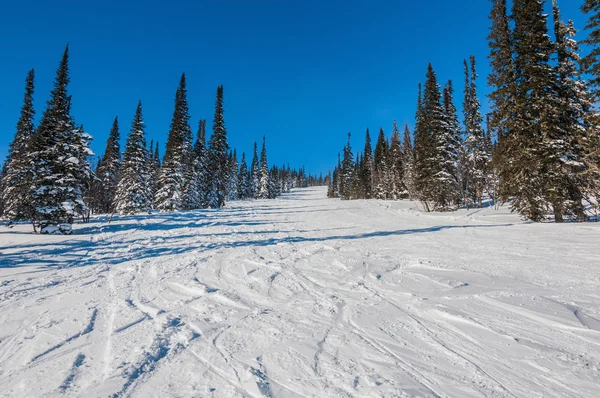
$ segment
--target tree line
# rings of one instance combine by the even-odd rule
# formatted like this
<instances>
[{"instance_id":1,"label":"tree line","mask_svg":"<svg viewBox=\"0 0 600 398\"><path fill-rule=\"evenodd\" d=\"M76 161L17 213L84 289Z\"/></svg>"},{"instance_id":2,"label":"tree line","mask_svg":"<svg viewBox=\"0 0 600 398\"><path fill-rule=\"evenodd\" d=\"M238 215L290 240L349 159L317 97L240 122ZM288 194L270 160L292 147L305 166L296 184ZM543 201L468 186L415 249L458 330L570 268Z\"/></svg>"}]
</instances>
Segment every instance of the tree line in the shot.
<instances>
[{"instance_id":1,"label":"tree line","mask_svg":"<svg viewBox=\"0 0 600 398\"><path fill-rule=\"evenodd\" d=\"M492 91L489 97L491 110L484 123L476 85L477 74L475 56L465 61L465 81L463 93L463 118L461 126L455 104L453 82L449 81L441 88L433 67L429 63L424 86L419 85L414 131L412 135L406 125L402 141L395 121L389 142L381 129L373 154L368 129L364 151L354 155L351 148L350 135L331 177L328 196L349 199L371 198L388 199L410 198L422 202L427 211L451 211L461 207L481 207L486 196L493 202L510 203L511 209L527 219L541 221L551 214L556 222L567 220L587 221L586 208L597 208L600 195L600 117L594 105L600 94L600 0L586 0L581 10L589 15L588 38L582 42L593 48L590 54L582 59L573 21L563 21L557 0L552 0L552 20L544 12L545 0L513 0L510 12L506 0L492 0L491 27L488 38L492 71L487 80ZM587 83L582 75L587 73L591 80Z\"/></svg>"},{"instance_id":2,"label":"tree line","mask_svg":"<svg viewBox=\"0 0 600 398\"><path fill-rule=\"evenodd\" d=\"M75 217L87 219L91 213L107 213L132 214L155 211L168 212L206 208L220 208L228 201L240 199L272 199L297 187L324 184L324 178L307 175L304 169L294 170L289 166L269 167L265 136L262 142L260 156L255 142L251 161L243 152L239 163L237 151L229 147L225 125L223 102L223 86L217 87L212 133L207 143L206 120L200 120L195 140L190 124L185 73L181 78L175 97L175 106L164 155L161 160L158 142L147 145L141 100L138 104L123 152L120 147L120 129L118 117L114 119L103 155L94 166L90 163L93 153L90 148L92 138L71 114L71 97L68 93L69 75L69 49L67 45L61 60L50 96L38 127L34 122L34 70L28 72L23 104L15 135L2 168L0 182L0 216L12 222L27 221L32 223L34 230L46 234L70 234Z\"/></svg>"}]
</instances>

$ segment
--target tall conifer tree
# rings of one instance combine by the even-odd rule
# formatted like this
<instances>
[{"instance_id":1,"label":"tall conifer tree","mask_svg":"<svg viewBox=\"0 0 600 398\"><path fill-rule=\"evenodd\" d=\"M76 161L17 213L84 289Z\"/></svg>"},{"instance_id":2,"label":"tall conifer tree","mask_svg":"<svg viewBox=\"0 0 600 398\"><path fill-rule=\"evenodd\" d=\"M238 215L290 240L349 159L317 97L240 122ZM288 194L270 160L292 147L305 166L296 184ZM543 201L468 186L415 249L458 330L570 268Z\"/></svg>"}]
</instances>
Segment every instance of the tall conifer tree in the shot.
<instances>
[{"instance_id":1,"label":"tall conifer tree","mask_svg":"<svg viewBox=\"0 0 600 398\"><path fill-rule=\"evenodd\" d=\"M0 195L4 206L3 215L11 220L26 220L31 218L33 210L30 195L29 187L32 181L34 171L30 165L30 153L35 132L33 99L34 87L34 71L32 68L27 75L24 99L20 117L17 123L16 132L13 140L9 147L9 154L3 166Z\"/></svg>"}]
</instances>

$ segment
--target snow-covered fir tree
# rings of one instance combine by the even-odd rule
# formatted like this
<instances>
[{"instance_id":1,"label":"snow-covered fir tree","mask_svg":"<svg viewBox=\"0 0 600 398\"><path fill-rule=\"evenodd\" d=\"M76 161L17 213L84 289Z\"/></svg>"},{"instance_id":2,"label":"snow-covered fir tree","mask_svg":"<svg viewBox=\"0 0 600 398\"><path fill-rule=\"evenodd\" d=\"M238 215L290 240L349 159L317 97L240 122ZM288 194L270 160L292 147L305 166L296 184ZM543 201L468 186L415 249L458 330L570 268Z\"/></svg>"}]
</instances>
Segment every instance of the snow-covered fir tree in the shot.
<instances>
[{"instance_id":1,"label":"snow-covered fir tree","mask_svg":"<svg viewBox=\"0 0 600 398\"><path fill-rule=\"evenodd\" d=\"M351 135L352 134L348 133L348 141L344 149L344 154L339 175L340 180L339 184L339 188L340 196L343 200L349 200L353 198L353 190L355 175L355 166L353 157L354 157L351 146Z\"/></svg>"},{"instance_id":2,"label":"snow-covered fir tree","mask_svg":"<svg viewBox=\"0 0 600 398\"><path fill-rule=\"evenodd\" d=\"M210 185L207 198L208 206L212 208L219 208L225 205L226 192L227 188L228 164L228 153L229 147L227 141L227 136L223 112L223 86L219 86L217 89L213 130L208 146L208 167L209 171Z\"/></svg>"},{"instance_id":3,"label":"snow-covered fir tree","mask_svg":"<svg viewBox=\"0 0 600 398\"><path fill-rule=\"evenodd\" d=\"M581 6L581 10L588 15L588 20L585 29L588 31L586 39L582 41L582 43L588 45L592 50L583 58L581 63L585 72L591 76L590 83L590 90L596 100L600 98L600 0L584 0L584 4Z\"/></svg>"},{"instance_id":4,"label":"snow-covered fir tree","mask_svg":"<svg viewBox=\"0 0 600 398\"><path fill-rule=\"evenodd\" d=\"M380 129L374 153L374 175L373 179L374 183L374 197L380 199L387 199L389 196L389 178L390 172L388 159L387 161L388 143L383 128Z\"/></svg>"},{"instance_id":5,"label":"snow-covered fir tree","mask_svg":"<svg viewBox=\"0 0 600 398\"><path fill-rule=\"evenodd\" d=\"M96 177L94 185L95 207L96 211L100 213L110 213L114 211L114 199L120 175L121 164L120 137L118 119L116 116L108 137L104 154L100 160L96 172Z\"/></svg>"},{"instance_id":6,"label":"snow-covered fir tree","mask_svg":"<svg viewBox=\"0 0 600 398\"><path fill-rule=\"evenodd\" d=\"M175 98L175 108L167 141L165 154L163 158L162 165L157 181L157 190L154 199L154 207L160 211L175 211L190 207L189 196L194 196L193 192L187 195L188 181L191 177L189 169L193 166L190 160L192 153L192 134L189 122L189 112L187 102L187 94L185 74L182 74Z\"/></svg>"},{"instance_id":7,"label":"snow-covered fir tree","mask_svg":"<svg viewBox=\"0 0 600 398\"><path fill-rule=\"evenodd\" d=\"M258 191L258 198L267 199L271 197L270 182L270 175L267 157L266 142L266 137L263 136L263 141L260 160L259 184Z\"/></svg>"},{"instance_id":8,"label":"snow-covered fir tree","mask_svg":"<svg viewBox=\"0 0 600 398\"><path fill-rule=\"evenodd\" d=\"M398 129L396 120L394 120L392 136L390 142L387 160L388 162L389 177L388 179L390 198L396 200L408 197L408 191L404 182L404 157L400 135L400 133Z\"/></svg>"},{"instance_id":9,"label":"snow-covered fir tree","mask_svg":"<svg viewBox=\"0 0 600 398\"><path fill-rule=\"evenodd\" d=\"M259 193L260 179L260 167L258 155L257 144L258 143L254 142L253 154L253 158L251 163L250 174L250 182L249 187L250 185L251 198L257 198Z\"/></svg>"},{"instance_id":10,"label":"snow-covered fir tree","mask_svg":"<svg viewBox=\"0 0 600 398\"><path fill-rule=\"evenodd\" d=\"M186 197L187 209L198 209L206 206L206 193L208 185L207 155L205 133L206 120L200 120L196 140L193 149L192 168L192 173L187 183Z\"/></svg>"},{"instance_id":11,"label":"snow-covered fir tree","mask_svg":"<svg viewBox=\"0 0 600 398\"><path fill-rule=\"evenodd\" d=\"M373 194L374 166L373 153L371 139L368 127L365 135L365 146L363 152L362 159L362 163L360 172L360 176L362 188L362 197L369 199L373 198Z\"/></svg>"},{"instance_id":12,"label":"snow-covered fir tree","mask_svg":"<svg viewBox=\"0 0 600 398\"><path fill-rule=\"evenodd\" d=\"M403 141L402 149L403 161L403 183L407 190L407 194L410 199L414 196L413 177L413 150L410 132L408 125L405 125Z\"/></svg>"},{"instance_id":13,"label":"snow-covered fir tree","mask_svg":"<svg viewBox=\"0 0 600 398\"><path fill-rule=\"evenodd\" d=\"M238 176L238 197L243 200L247 199L251 197L250 181L250 177L247 164L246 159L245 153L242 153L242 156Z\"/></svg>"},{"instance_id":14,"label":"snow-covered fir tree","mask_svg":"<svg viewBox=\"0 0 600 398\"><path fill-rule=\"evenodd\" d=\"M24 99L20 117L18 121L14 138L9 147L8 156L3 166L0 195L3 203L2 215L10 220L27 220L31 218L33 209L30 194L30 185L32 181L34 171L31 167L30 160L30 154L33 137L35 133L33 100L34 86L34 71L30 70L27 76Z\"/></svg>"},{"instance_id":15,"label":"snow-covered fir tree","mask_svg":"<svg viewBox=\"0 0 600 398\"><path fill-rule=\"evenodd\" d=\"M574 216L581 222L585 221L585 213L583 204L584 196L589 180L588 168L585 162L585 146L587 142L593 141L593 135L597 135L595 129L586 129L585 121L592 108L591 96L580 76L579 63L580 65L579 47L575 39L576 30L572 21L565 23L561 18L558 3L554 0L553 9L556 67L556 92L554 110L552 115L554 122L550 129L550 133L545 135L545 155L543 156L547 171L547 190L548 200L552 205L556 222L563 222L563 216ZM598 193L592 190L593 195Z\"/></svg>"},{"instance_id":16,"label":"snow-covered fir tree","mask_svg":"<svg viewBox=\"0 0 600 398\"><path fill-rule=\"evenodd\" d=\"M237 200L239 197L239 188L238 184L239 174L239 166L237 156L237 152L235 149L232 151L230 151L228 163L229 164L228 171L228 179L227 196L228 200Z\"/></svg>"},{"instance_id":17,"label":"snow-covered fir tree","mask_svg":"<svg viewBox=\"0 0 600 398\"><path fill-rule=\"evenodd\" d=\"M152 208L152 189L150 183L151 176L149 172L148 159L149 155L146 147L146 143L141 100L138 104L130 132L128 136L123 157L121 172L121 177L118 184L115 199L115 210L122 214L133 214L143 212L149 212Z\"/></svg>"},{"instance_id":18,"label":"snow-covered fir tree","mask_svg":"<svg viewBox=\"0 0 600 398\"><path fill-rule=\"evenodd\" d=\"M487 175L488 165L491 160L491 156L490 149L486 141L486 135L482 125L483 121L480 111L480 103L477 95L476 80L478 76L476 72L476 65L475 56L470 56L470 65L466 60L464 61L465 75L465 83L463 109L464 116L465 136L466 134L465 143L466 150L464 158L466 163L464 167L467 181L466 186L468 190L469 198L476 207L482 207L482 200L485 188L487 187Z\"/></svg>"},{"instance_id":19,"label":"snow-covered fir tree","mask_svg":"<svg viewBox=\"0 0 600 398\"><path fill-rule=\"evenodd\" d=\"M68 94L69 72L68 65L69 53L68 45L63 55L49 100L37 131L32 142L32 149L29 153L34 175L30 186L33 205L33 216L34 226L39 226L41 234L70 234L74 218L88 210L83 198L83 188L91 179L92 171L86 157L93 155L89 147L90 136L77 126L71 114L71 98Z\"/></svg>"}]
</instances>

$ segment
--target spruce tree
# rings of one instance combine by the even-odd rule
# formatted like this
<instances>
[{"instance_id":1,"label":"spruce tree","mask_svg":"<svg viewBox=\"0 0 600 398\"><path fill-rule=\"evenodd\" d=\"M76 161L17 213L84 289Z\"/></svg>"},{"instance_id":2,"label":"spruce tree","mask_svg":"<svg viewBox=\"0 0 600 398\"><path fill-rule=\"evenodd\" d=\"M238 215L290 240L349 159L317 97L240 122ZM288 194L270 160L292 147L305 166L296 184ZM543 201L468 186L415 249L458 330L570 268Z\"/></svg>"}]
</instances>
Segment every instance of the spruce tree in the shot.
<instances>
[{"instance_id":1,"label":"spruce tree","mask_svg":"<svg viewBox=\"0 0 600 398\"><path fill-rule=\"evenodd\" d=\"M96 172L97 179L96 182L96 200L97 210L102 213L109 213L114 211L114 198L118 182L121 167L120 136L119 131L118 118L115 117L106 145L106 148L103 156L99 162Z\"/></svg>"},{"instance_id":2,"label":"spruce tree","mask_svg":"<svg viewBox=\"0 0 600 398\"><path fill-rule=\"evenodd\" d=\"M415 129L415 142L414 146L415 160L415 187L419 200L423 202L427 210L446 210L445 206L452 200L447 188L448 176L444 172L444 157L440 143L447 130L447 115L441 100L441 94L436 75L431 64L429 64L424 91L418 100L417 121Z\"/></svg>"},{"instance_id":3,"label":"spruce tree","mask_svg":"<svg viewBox=\"0 0 600 398\"><path fill-rule=\"evenodd\" d=\"M151 211L152 206L152 190L150 184L151 177L148 166L148 158L149 156L146 144L143 118L142 113L142 106L141 101L138 104L130 132L127 139L121 170L121 177L117 186L115 198L115 210L122 214L132 214Z\"/></svg>"},{"instance_id":4,"label":"spruce tree","mask_svg":"<svg viewBox=\"0 0 600 398\"><path fill-rule=\"evenodd\" d=\"M585 146L587 142L593 141L594 128L586 128L584 123L592 107L591 96L581 78L578 66L580 61L578 45L574 38L576 32L572 20L567 23L561 20L559 7L556 0L553 1L554 35L555 35L557 92L554 128L545 137L546 154L544 158L548 172L547 178L548 188L548 199L553 205L556 222L563 222L563 215L574 215L580 221L585 221L585 214L582 202L584 198L584 192L588 184L588 169L584 161L585 157Z\"/></svg>"},{"instance_id":5,"label":"spruce tree","mask_svg":"<svg viewBox=\"0 0 600 398\"><path fill-rule=\"evenodd\" d=\"M398 129L396 120L394 120L392 135L390 142L388 158L389 166L388 166L390 178L390 197L395 200L406 198L408 196L408 192L404 182L404 158L399 130Z\"/></svg>"},{"instance_id":6,"label":"spruce tree","mask_svg":"<svg viewBox=\"0 0 600 398\"><path fill-rule=\"evenodd\" d=\"M200 120L197 135L196 141L193 148L192 165L192 172L189 178L186 194L187 209L198 209L205 206L207 185L207 169L205 133L205 120Z\"/></svg>"},{"instance_id":7,"label":"spruce tree","mask_svg":"<svg viewBox=\"0 0 600 398\"><path fill-rule=\"evenodd\" d=\"M518 123L510 133L514 137L509 148L508 162L514 167L509 174L503 176L502 183L509 185L512 196L512 209L518 212L526 218L539 222L547 212L549 206L546 190L549 176L544 158L547 154L544 138L554 136L555 122L555 107L553 89L556 83L553 69L549 63L554 47L549 38L546 16L543 11L543 5L540 1L522 0L513 0L514 31L512 37L516 75L516 93L515 112Z\"/></svg>"},{"instance_id":8,"label":"spruce tree","mask_svg":"<svg viewBox=\"0 0 600 398\"><path fill-rule=\"evenodd\" d=\"M33 99L34 87L34 72L32 68L27 75L24 99L20 117L17 123L15 136L9 147L9 153L4 165L0 183L2 187L0 194L3 205L3 215L11 221L31 219L33 210L30 195L30 188L34 171L30 165L30 153L35 132Z\"/></svg>"},{"instance_id":9,"label":"spruce tree","mask_svg":"<svg viewBox=\"0 0 600 398\"><path fill-rule=\"evenodd\" d=\"M410 132L408 125L405 125L404 135L403 142L402 150L403 158L403 165L404 169L403 174L403 181L406 188L408 197L412 199L415 195L414 190L413 174L414 156L413 149Z\"/></svg>"},{"instance_id":10,"label":"spruce tree","mask_svg":"<svg viewBox=\"0 0 600 398\"><path fill-rule=\"evenodd\" d=\"M600 0L585 0L583 5L581 6L581 10L586 14L588 14L588 21L585 29L588 31L587 38L581 42L592 48L588 55L582 59L582 65L586 73L593 77L590 79L590 87L593 95L596 100L600 98Z\"/></svg>"},{"instance_id":11,"label":"spruce tree","mask_svg":"<svg viewBox=\"0 0 600 398\"><path fill-rule=\"evenodd\" d=\"M510 176L515 173L516 166L512 160L512 147L518 145L516 136L509 133L519 129L519 121L516 116L516 110L517 88L515 63L513 53L512 33L509 24L510 19L507 13L507 0L494 0L490 16L492 24L488 38L490 51L489 57L492 70L488 78L488 85L493 89L489 96L491 104L491 116L489 120L489 126L492 133L496 135L497 141L497 147L494 153L493 162L498 174L500 181L499 187L500 195L505 201L509 199L514 190Z\"/></svg>"},{"instance_id":12,"label":"spruce tree","mask_svg":"<svg viewBox=\"0 0 600 398\"><path fill-rule=\"evenodd\" d=\"M236 150L235 149L230 153L229 160L228 190L227 194L228 200L237 200L239 197L239 187L238 183L239 179L239 167Z\"/></svg>"},{"instance_id":13,"label":"spruce tree","mask_svg":"<svg viewBox=\"0 0 600 398\"><path fill-rule=\"evenodd\" d=\"M154 207L161 211L177 211L190 206L191 202L187 194L190 176L192 150L191 149L192 133L189 124L189 111L187 103L187 94L185 74L182 74L175 98L175 107L161 169L157 181L157 191L154 198ZM189 196L194 196L191 192Z\"/></svg>"},{"instance_id":14,"label":"spruce tree","mask_svg":"<svg viewBox=\"0 0 600 398\"><path fill-rule=\"evenodd\" d=\"M459 161L462 142L461 137L461 131L456 109L453 98L453 88L452 81L449 81L443 91L443 109L444 113L443 117L441 130L436 132L436 141L437 145L436 152L438 170L435 179L437 192L435 197L436 209L446 211L456 209L460 201Z\"/></svg>"},{"instance_id":15,"label":"spruce tree","mask_svg":"<svg viewBox=\"0 0 600 398\"><path fill-rule=\"evenodd\" d=\"M348 140L347 144L344 148L344 153L343 160L341 165L340 180L340 197L344 200L348 200L352 199L353 188L354 184L355 172L355 164L353 158L353 154L351 146L351 135L352 134L348 133Z\"/></svg>"},{"instance_id":16,"label":"spruce tree","mask_svg":"<svg viewBox=\"0 0 600 398\"><path fill-rule=\"evenodd\" d=\"M464 121L466 140L465 138L466 154L465 158L466 164L466 177L468 181L466 185L473 193L475 206L481 207L484 190L487 186L487 174L488 164L491 159L491 154L486 142L486 135L482 125L483 121L480 111L480 105L477 94L476 83L477 78L475 57L471 56L469 65L466 60L464 61L465 71L465 89L464 93L465 97L463 105Z\"/></svg>"},{"instance_id":17,"label":"spruce tree","mask_svg":"<svg viewBox=\"0 0 600 398\"><path fill-rule=\"evenodd\" d=\"M373 198L373 189L374 167L373 153L371 143L371 139L369 129L366 130L365 145L362 160L362 166L360 172L361 182L363 193L363 197L367 199Z\"/></svg>"},{"instance_id":18,"label":"spruce tree","mask_svg":"<svg viewBox=\"0 0 600 398\"><path fill-rule=\"evenodd\" d=\"M257 148L257 144L255 141L253 151L253 157L251 165L250 174L250 180L249 187L250 185L251 198L256 198L258 197L260 181L260 170L258 154Z\"/></svg>"},{"instance_id":19,"label":"spruce tree","mask_svg":"<svg viewBox=\"0 0 600 398\"><path fill-rule=\"evenodd\" d=\"M258 198L262 199L266 199L270 198L270 192L269 188L270 180L270 175L267 158L266 143L266 137L263 136L263 141L261 153L260 164L259 184L258 193Z\"/></svg>"},{"instance_id":20,"label":"spruce tree","mask_svg":"<svg viewBox=\"0 0 600 398\"><path fill-rule=\"evenodd\" d=\"M243 151L242 155L238 177L238 192L239 199L243 200L247 199L251 196L250 187L249 185L250 181L248 167L246 161L245 153Z\"/></svg>"},{"instance_id":21,"label":"spruce tree","mask_svg":"<svg viewBox=\"0 0 600 398\"><path fill-rule=\"evenodd\" d=\"M33 216L34 224L39 226L42 234L70 234L74 218L78 215L82 215L88 210L83 198L83 190L91 178L92 173L87 157L93 154L89 147L90 137L75 123L71 113L71 98L68 94L67 87L70 79L68 65L69 53L68 45L63 55L49 100L32 144L32 149L29 153L34 172L31 188L31 195L33 203Z\"/></svg>"},{"instance_id":22,"label":"spruce tree","mask_svg":"<svg viewBox=\"0 0 600 398\"><path fill-rule=\"evenodd\" d=\"M387 158L388 144L383 128L380 128L374 154L374 197L378 199L387 199L389 195L389 164Z\"/></svg>"},{"instance_id":23,"label":"spruce tree","mask_svg":"<svg viewBox=\"0 0 600 398\"><path fill-rule=\"evenodd\" d=\"M227 188L228 160L228 153L229 147L227 141L227 137L223 112L223 87L222 85L217 88L215 107L215 114L213 124L213 133L211 136L208 147L208 158L210 185L208 196L208 203L211 208L219 208L225 206L225 196Z\"/></svg>"}]
</instances>

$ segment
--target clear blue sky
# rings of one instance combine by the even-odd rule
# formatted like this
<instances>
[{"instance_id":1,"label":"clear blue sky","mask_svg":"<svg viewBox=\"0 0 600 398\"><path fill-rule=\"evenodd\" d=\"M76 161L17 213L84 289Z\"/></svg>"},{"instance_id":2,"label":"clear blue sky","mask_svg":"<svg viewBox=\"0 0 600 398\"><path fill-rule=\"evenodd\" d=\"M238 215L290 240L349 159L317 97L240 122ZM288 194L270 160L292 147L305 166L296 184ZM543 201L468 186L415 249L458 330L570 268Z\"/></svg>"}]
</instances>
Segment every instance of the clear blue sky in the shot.
<instances>
[{"instance_id":1,"label":"clear blue sky","mask_svg":"<svg viewBox=\"0 0 600 398\"><path fill-rule=\"evenodd\" d=\"M394 117L401 124L413 124L418 81L423 81L428 61L432 63L440 80L454 79L457 90L457 106L462 103L463 59L474 53L479 62L481 102L485 103L488 48L487 44L489 0L430 1L373 0L285 0L161 1L151 0L65 1L25 0L4 2L0 15L0 96L0 156L4 160L21 108L26 73L31 67L36 69L36 112L41 116L65 44L70 42L73 114L94 137L93 150L101 155L114 116L119 116L123 141L129 129L138 99L143 101L148 138L160 141L162 154L173 110L175 92L182 71L187 75L192 127L196 130L198 119L205 118L212 127L215 90L220 83L225 87L225 117L230 143L239 153L251 151L253 142L267 136L270 164L288 162L295 166L305 165L309 172L325 172L333 165L349 131L353 133L354 150L362 149L366 127L376 134L381 125L389 135ZM573 19L581 30L585 19L578 9L583 0L560 0L563 17Z\"/></svg>"}]
</instances>

